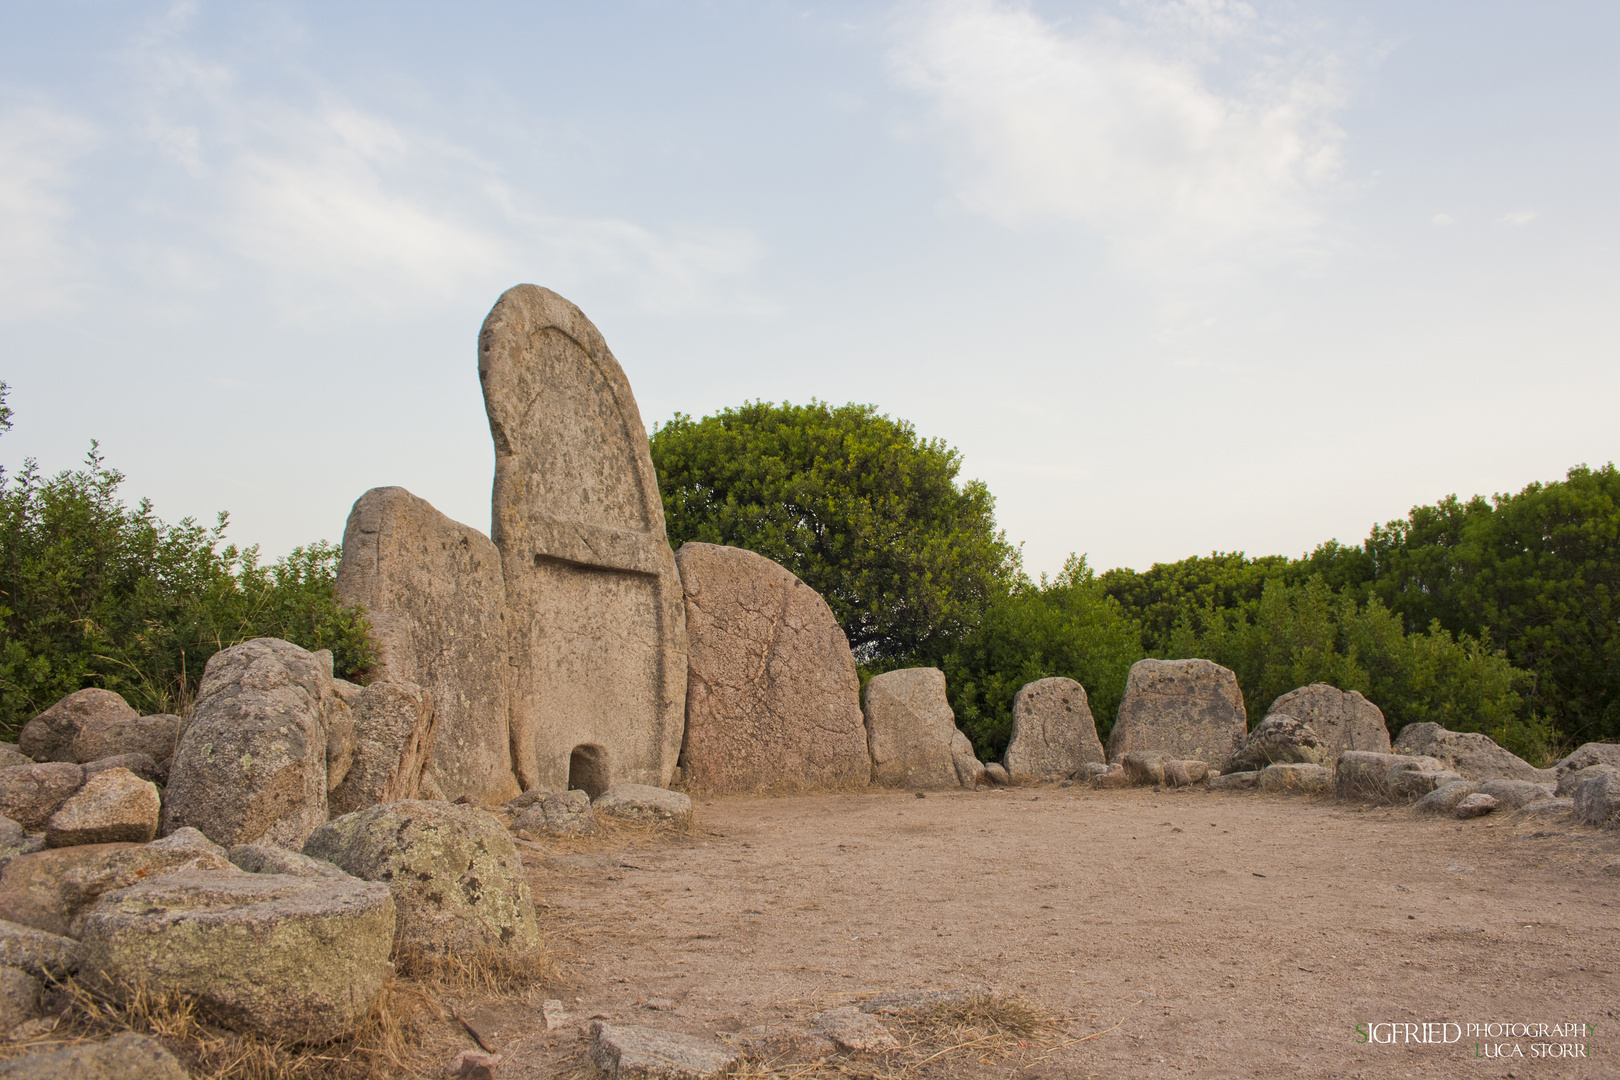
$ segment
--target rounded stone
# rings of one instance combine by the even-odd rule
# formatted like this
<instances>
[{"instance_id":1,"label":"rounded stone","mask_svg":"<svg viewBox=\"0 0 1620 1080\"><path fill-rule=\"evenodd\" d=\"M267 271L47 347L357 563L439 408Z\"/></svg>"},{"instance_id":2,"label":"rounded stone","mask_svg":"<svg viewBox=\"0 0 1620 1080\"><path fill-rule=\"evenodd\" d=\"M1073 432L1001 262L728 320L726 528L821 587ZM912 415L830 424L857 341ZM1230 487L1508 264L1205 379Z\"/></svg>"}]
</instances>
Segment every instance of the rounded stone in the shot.
<instances>
[{"instance_id":1,"label":"rounded stone","mask_svg":"<svg viewBox=\"0 0 1620 1080\"><path fill-rule=\"evenodd\" d=\"M349 1032L370 1011L392 970L389 958L394 936L395 907L387 886L345 878L242 873L233 871L183 871L107 894L83 920L81 972L116 994L141 985L193 995L207 1013L230 1028L297 1042L324 1042Z\"/></svg>"}]
</instances>

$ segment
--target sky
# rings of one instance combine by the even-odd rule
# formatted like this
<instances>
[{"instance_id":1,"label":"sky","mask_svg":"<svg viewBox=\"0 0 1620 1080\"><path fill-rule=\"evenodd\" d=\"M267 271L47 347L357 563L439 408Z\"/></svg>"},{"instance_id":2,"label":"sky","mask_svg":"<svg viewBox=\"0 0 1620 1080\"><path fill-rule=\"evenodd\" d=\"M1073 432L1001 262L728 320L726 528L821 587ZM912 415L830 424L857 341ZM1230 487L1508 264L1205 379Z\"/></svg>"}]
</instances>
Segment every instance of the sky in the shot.
<instances>
[{"instance_id":1,"label":"sky","mask_svg":"<svg viewBox=\"0 0 1620 1080\"><path fill-rule=\"evenodd\" d=\"M1592 3L1184 2L696 3L136 3L11 0L0 6L0 364L16 426L0 440L0 465L74 468L93 441L164 520L232 514L228 538L275 555L317 539L339 540L352 502L370 487L401 484L456 519L487 531L493 454L476 375L476 333L503 289L532 281L572 299L600 329L631 380L646 427L755 400L864 402L960 449L963 477L983 479L1030 572L1055 572L1073 551L1101 570L1222 551L1298 555L1450 494L1508 492L1620 457L1620 5Z\"/></svg>"}]
</instances>

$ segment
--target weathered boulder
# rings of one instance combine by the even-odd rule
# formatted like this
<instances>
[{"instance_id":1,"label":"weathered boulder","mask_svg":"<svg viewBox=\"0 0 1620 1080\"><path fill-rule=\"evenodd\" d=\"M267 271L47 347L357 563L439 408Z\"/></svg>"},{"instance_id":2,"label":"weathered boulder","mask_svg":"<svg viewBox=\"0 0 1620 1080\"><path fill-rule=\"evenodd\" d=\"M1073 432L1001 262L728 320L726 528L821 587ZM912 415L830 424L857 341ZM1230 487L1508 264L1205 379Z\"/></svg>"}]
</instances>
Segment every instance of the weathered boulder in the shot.
<instances>
[{"instance_id":1,"label":"weathered boulder","mask_svg":"<svg viewBox=\"0 0 1620 1080\"><path fill-rule=\"evenodd\" d=\"M1248 734L1243 744L1226 765L1226 771L1254 771L1275 763L1303 763L1319 765L1337 759L1337 751L1330 753L1314 728L1296 717L1275 713L1269 715Z\"/></svg>"},{"instance_id":2,"label":"weathered boulder","mask_svg":"<svg viewBox=\"0 0 1620 1080\"><path fill-rule=\"evenodd\" d=\"M30 835L24 832L20 824L8 818L0 817L0 867L16 856L41 850L45 845L43 837Z\"/></svg>"},{"instance_id":3,"label":"weathered boulder","mask_svg":"<svg viewBox=\"0 0 1620 1080\"><path fill-rule=\"evenodd\" d=\"M82 957L79 942L71 938L10 921L0 921L0 965L22 970L40 980L60 980L79 971Z\"/></svg>"},{"instance_id":4,"label":"weathered boulder","mask_svg":"<svg viewBox=\"0 0 1620 1080\"><path fill-rule=\"evenodd\" d=\"M0 742L0 769L18 766L26 766L34 763L32 759L22 753L15 744Z\"/></svg>"},{"instance_id":5,"label":"weathered boulder","mask_svg":"<svg viewBox=\"0 0 1620 1080\"><path fill-rule=\"evenodd\" d=\"M161 803L157 786L121 766L97 772L47 820L46 843L51 847L120 842L146 843L156 836L161 810Z\"/></svg>"},{"instance_id":6,"label":"weathered boulder","mask_svg":"<svg viewBox=\"0 0 1620 1080\"><path fill-rule=\"evenodd\" d=\"M1254 789L1258 787L1260 772L1256 771L1241 771L1237 772L1224 772L1217 776L1213 777L1209 780L1209 788L1213 791L1230 791Z\"/></svg>"},{"instance_id":7,"label":"weathered boulder","mask_svg":"<svg viewBox=\"0 0 1620 1080\"><path fill-rule=\"evenodd\" d=\"M1451 732L1434 723L1410 724L1402 729L1394 745L1395 753L1431 757L1441 761L1467 779L1484 780L1498 777L1544 783L1556 782L1553 770L1538 769L1500 746L1488 736L1477 733Z\"/></svg>"},{"instance_id":8,"label":"weathered boulder","mask_svg":"<svg viewBox=\"0 0 1620 1080\"><path fill-rule=\"evenodd\" d=\"M1459 775L1449 773L1443 762L1433 758L1411 755L1386 754L1363 751L1346 751L1339 756L1335 769L1337 794L1343 798L1381 802L1414 799L1451 781L1464 779ZM1427 780L1403 782L1402 795L1397 797L1392 792L1390 781L1393 774L1409 771L1431 774ZM1446 774L1447 779L1434 782L1441 774Z\"/></svg>"},{"instance_id":9,"label":"weathered boulder","mask_svg":"<svg viewBox=\"0 0 1620 1080\"><path fill-rule=\"evenodd\" d=\"M1386 774L1385 781L1386 797L1392 802L1412 802L1443 786L1464 779L1461 775L1449 769L1401 769L1397 768Z\"/></svg>"},{"instance_id":10,"label":"weathered boulder","mask_svg":"<svg viewBox=\"0 0 1620 1080\"><path fill-rule=\"evenodd\" d=\"M1277 763L1260 770L1258 780L1259 789L1266 792L1284 794L1328 794L1334 789L1334 770L1310 763Z\"/></svg>"},{"instance_id":11,"label":"weathered boulder","mask_svg":"<svg viewBox=\"0 0 1620 1080\"><path fill-rule=\"evenodd\" d=\"M1482 792L1477 792L1463 798L1456 806L1453 812L1454 816L1460 819L1467 819L1486 815L1497 809L1500 804L1496 798Z\"/></svg>"},{"instance_id":12,"label":"weathered boulder","mask_svg":"<svg viewBox=\"0 0 1620 1080\"><path fill-rule=\"evenodd\" d=\"M583 790L549 794L522 810L511 827L511 831L521 839L535 840L545 836L565 836L588 835L596 833L599 829L589 796Z\"/></svg>"},{"instance_id":13,"label":"weathered boulder","mask_svg":"<svg viewBox=\"0 0 1620 1080\"><path fill-rule=\"evenodd\" d=\"M511 753L522 788L583 789L594 795L621 781L660 786L670 783L682 744L688 666L684 600L645 431L628 381L601 334L575 305L547 289L522 284L505 292L485 319L479 338L478 369L495 449L492 539L502 559L511 673ZM575 757L588 749L590 762Z\"/></svg>"},{"instance_id":14,"label":"weathered boulder","mask_svg":"<svg viewBox=\"0 0 1620 1080\"><path fill-rule=\"evenodd\" d=\"M18 737L18 749L34 761L76 761L69 748L81 729L90 724L102 725L132 722L139 719L139 714L117 693L99 688L86 688L67 695L24 725Z\"/></svg>"},{"instance_id":15,"label":"weathered boulder","mask_svg":"<svg viewBox=\"0 0 1620 1080\"><path fill-rule=\"evenodd\" d=\"M1576 787L1573 799L1573 809L1577 822L1605 828L1620 828L1620 776L1606 771L1598 775L1591 776Z\"/></svg>"},{"instance_id":16,"label":"weathered boulder","mask_svg":"<svg viewBox=\"0 0 1620 1080\"><path fill-rule=\"evenodd\" d=\"M527 956L539 951L539 934L535 911L512 838L492 814L470 806L413 800L405 800L360 810L327 823L316 830L304 846L304 855L327 861L361 880L387 883L396 901L398 947L405 952L426 955L496 948Z\"/></svg>"},{"instance_id":17,"label":"weathered boulder","mask_svg":"<svg viewBox=\"0 0 1620 1080\"><path fill-rule=\"evenodd\" d=\"M1554 781L1561 786L1566 777L1590 767L1600 766L1620 770L1620 744L1586 743L1553 765Z\"/></svg>"},{"instance_id":18,"label":"weathered boulder","mask_svg":"<svg viewBox=\"0 0 1620 1080\"><path fill-rule=\"evenodd\" d=\"M705 1080L725 1074L742 1062L740 1053L711 1039L622 1024L610 1024L598 1020L591 1022L590 1033L593 1040L587 1053L591 1064L605 1075L603 1080Z\"/></svg>"},{"instance_id":19,"label":"weathered boulder","mask_svg":"<svg viewBox=\"0 0 1620 1080\"><path fill-rule=\"evenodd\" d=\"M163 714L142 717L115 692L91 687L69 695L24 725L17 749L35 760L83 763L126 754L141 753L159 762L173 755L181 722L177 715Z\"/></svg>"},{"instance_id":20,"label":"weathered boulder","mask_svg":"<svg viewBox=\"0 0 1620 1080\"><path fill-rule=\"evenodd\" d=\"M1391 741L1385 718L1380 709L1357 691L1346 692L1324 683L1314 683L1279 696L1270 707L1267 713L1290 716L1309 726L1316 734L1323 753L1318 763L1334 762L1341 753L1350 750L1383 753L1391 753Z\"/></svg>"},{"instance_id":21,"label":"weathered boulder","mask_svg":"<svg viewBox=\"0 0 1620 1080\"><path fill-rule=\"evenodd\" d=\"M82 766L64 761L0 768L0 814L15 821L27 832L41 832L49 819L83 784L84 774Z\"/></svg>"},{"instance_id":22,"label":"weathered boulder","mask_svg":"<svg viewBox=\"0 0 1620 1080\"><path fill-rule=\"evenodd\" d=\"M157 1040L147 1036L126 1032L100 1042L79 1044L52 1051L21 1056L0 1063L0 1080L59 1080L66 1077L75 1080L187 1080L188 1074L178 1060Z\"/></svg>"},{"instance_id":23,"label":"weathered boulder","mask_svg":"<svg viewBox=\"0 0 1620 1080\"><path fill-rule=\"evenodd\" d=\"M1588 779L1605 774L1620 776L1620 768L1603 764L1593 764L1579 770L1565 772L1558 781L1554 790L1554 796L1560 798L1573 797L1575 790Z\"/></svg>"},{"instance_id":24,"label":"weathered boulder","mask_svg":"<svg viewBox=\"0 0 1620 1080\"><path fill-rule=\"evenodd\" d=\"M190 825L224 846L262 841L296 849L316 826L327 819L327 726L337 715L347 716L347 707L334 691L330 654L314 654L280 639L259 638L220 651L208 660L188 728L183 734L164 797L163 832Z\"/></svg>"},{"instance_id":25,"label":"weathered boulder","mask_svg":"<svg viewBox=\"0 0 1620 1080\"><path fill-rule=\"evenodd\" d=\"M866 786L871 773L857 671L847 638L824 599L789 570L765 557L744 549L688 542L675 554L685 600L688 661L685 734L680 759L688 783L701 791L734 792L776 789Z\"/></svg>"},{"instance_id":26,"label":"weathered boulder","mask_svg":"<svg viewBox=\"0 0 1620 1080\"><path fill-rule=\"evenodd\" d=\"M1248 733L1242 694L1234 672L1206 660L1138 660L1130 669L1126 690L1106 749L1111 763L1134 751L1160 751L1171 759L1225 762L1237 751Z\"/></svg>"},{"instance_id":27,"label":"weathered boulder","mask_svg":"<svg viewBox=\"0 0 1620 1080\"><path fill-rule=\"evenodd\" d=\"M333 790L328 800L329 812L336 817L372 805L419 797L422 778L429 765L436 725L436 714L432 695L416 684L405 682L373 682L351 696L355 746L352 762L342 783Z\"/></svg>"},{"instance_id":28,"label":"weathered boulder","mask_svg":"<svg viewBox=\"0 0 1620 1080\"><path fill-rule=\"evenodd\" d=\"M985 763L985 772L986 780L992 785L1000 787L1009 785L1012 781L1005 768L1000 763Z\"/></svg>"},{"instance_id":29,"label":"weathered boulder","mask_svg":"<svg viewBox=\"0 0 1620 1080\"><path fill-rule=\"evenodd\" d=\"M244 872L264 874L281 874L298 877L350 876L331 863L271 845L239 845L229 849L229 861Z\"/></svg>"},{"instance_id":30,"label":"weathered boulder","mask_svg":"<svg viewBox=\"0 0 1620 1080\"><path fill-rule=\"evenodd\" d=\"M1088 763L1106 762L1084 687L1073 679L1052 676L1029 683L1019 689L1014 699L1012 733L1002 763L1013 780L1068 777Z\"/></svg>"},{"instance_id":31,"label":"weathered boulder","mask_svg":"<svg viewBox=\"0 0 1620 1080\"><path fill-rule=\"evenodd\" d=\"M365 607L378 655L374 682L418 685L433 702L434 720L427 777L432 789L450 800L466 797L479 804L503 801L520 791L511 760L509 644L504 619L506 595L500 555L490 538L449 518L401 487L368 490L354 505L346 526L336 585L340 600Z\"/></svg>"},{"instance_id":32,"label":"weathered boulder","mask_svg":"<svg viewBox=\"0 0 1620 1080\"><path fill-rule=\"evenodd\" d=\"M77 937L82 916L105 893L145 880L188 869L235 870L221 853L159 844L109 843L53 848L15 858L0 869L0 911L13 921L60 935Z\"/></svg>"},{"instance_id":33,"label":"weathered boulder","mask_svg":"<svg viewBox=\"0 0 1620 1080\"><path fill-rule=\"evenodd\" d=\"M954 715L947 698L944 672L934 668L909 668L887 672L873 677L866 685L863 709L874 784L893 787L948 788L964 786L956 760L961 751Z\"/></svg>"},{"instance_id":34,"label":"weathered boulder","mask_svg":"<svg viewBox=\"0 0 1620 1080\"><path fill-rule=\"evenodd\" d=\"M1555 788L1553 784L1501 778L1492 778L1479 783L1477 791L1493 797L1502 808L1517 809L1530 803L1553 798L1555 794Z\"/></svg>"},{"instance_id":35,"label":"weathered boulder","mask_svg":"<svg viewBox=\"0 0 1620 1080\"><path fill-rule=\"evenodd\" d=\"M692 824L693 814L691 799L682 793L643 785L629 783L616 785L594 799L592 805L595 815L648 824L658 824L684 827Z\"/></svg>"},{"instance_id":36,"label":"weathered boulder","mask_svg":"<svg viewBox=\"0 0 1620 1080\"><path fill-rule=\"evenodd\" d=\"M1451 814L1463 800L1478 791L1480 783L1472 781L1455 781L1441 786L1419 798L1414 805L1414 810L1421 813Z\"/></svg>"},{"instance_id":37,"label":"weathered boulder","mask_svg":"<svg viewBox=\"0 0 1620 1080\"><path fill-rule=\"evenodd\" d=\"M148 754L136 752L115 755L83 763L83 774L87 780L99 773L112 769L125 769L141 779L161 786L167 783L167 770L156 763Z\"/></svg>"},{"instance_id":38,"label":"weathered boulder","mask_svg":"<svg viewBox=\"0 0 1620 1080\"><path fill-rule=\"evenodd\" d=\"M9 966L0 966L0 1033L9 1031L24 1021L37 1017L40 1013L42 987L39 979L23 969Z\"/></svg>"},{"instance_id":39,"label":"weathered boulder","mask_svg":"<svg viewBox=\"0 0 1620 1080\"><path fill-rule=\"evenodd\" d=\"M203 1009L228 1027L290 1041L324 1042L351 1030L369 1011L393 969L389 961L395 929L395 906L388 886L346 878L243 873L232 867L228 872L188 869L106 894L84 918L82 971L93 981L115 992L139 984L194 995Z\"/></svg>"},{"instance_id":40,"label":"weathered boulder","mask_svg":"<svg viewBox=\"0 0 1620 1080\"><path fill-rule=\"evenodd\" d=\"M1166 754L1156 751L1134 751L1125 755L1120 763L1131 784L1137 786L1162 786L1165 781L1165 764L1168 759Z\"/></svg>"}]
</instances>

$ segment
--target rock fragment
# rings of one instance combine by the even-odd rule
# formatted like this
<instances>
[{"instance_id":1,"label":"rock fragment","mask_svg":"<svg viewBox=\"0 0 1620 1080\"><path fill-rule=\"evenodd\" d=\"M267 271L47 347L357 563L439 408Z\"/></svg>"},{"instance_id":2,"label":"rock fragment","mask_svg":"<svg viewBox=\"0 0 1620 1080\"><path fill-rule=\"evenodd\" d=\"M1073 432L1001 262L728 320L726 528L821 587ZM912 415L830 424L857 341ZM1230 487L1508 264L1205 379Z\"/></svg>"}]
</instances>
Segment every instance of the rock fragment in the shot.
<instances>
[{"instance_id":1,"label":"rock fragment","mask_svg":"<svg viewBox=\"0 0 1620 1080\"><path fill-rule=\"evenodd\" d=\"M96 772L48 819L46 826L46 844L51 847L118 842L146 843L156 835L161 812L161 802L156 785L120 766Z\"/></svg>"},{"instance_id":2,"label":"rock fragment","mask_svg":"<svg viewBox=\"0 0 1620 1080\"><path fill-rule=\"evenodd\" d=\"M618 784L593 800L592 809L596 815L649 824L661 824L682 827L690 825L693 819L691 799L682 793L638 784Z\"/></svg>"},{"instance_id":3,"label":"rock fragment","mask_svg":"<svg viewBox=\"0 0 1620 1080\"><path fill-rule=\"evenodd\" d=\"M1318 765L1303 763L1277 763L1269 766L1259 772L1258 785L1261 791L1279 794L1295 794L1318 795L1332 793L1334 784L1334 771Z\"/></svg>"},{"instance_id":4,"label":"rock fragment","mask_svg":"<svg viewBox=\"0 0 1620 1080\"><path fill-rule=\"evenodd\" d=\"M741 1055L713 1040L637 1026L593 1021L589 1030L593 1039L588 1054L591 1063L606 1075L605 1080L698 1080L719 1076L741 1064Z\"/></svg>"},{"instance_id":5,"label":"rock fragment","mask_svg":"<svg viewBox=\"0 0 1620 1080\"><path fill-rule=\"evenodd\" d=\"M1409 724L1402 729L1394 744L1394 752L1401 754L1431 757L1439 760L1466 779L1480 781L1495 778L1517 779L1540 783L1556 781L1555 770L1538 769L1508 751L1484 734L1449 731L1434 723Z\"/></svg>"},{"instance_id":6,"label":"rock fragment","mask_svg":"<svg viewBox=\"0 0 1620 1080\"><path fill-rule=\"evenodd\" d=\"M1500 804L1497 799L1490 795L1482 792L1477 792L1463 798L1456 806L1453 812L1454 816L1461 819L1467 819L1486 815L1497 809Z\"/></svg>"},{"instance_id":7,"label":"rock fragment","mask_svg":"<svg viewBox=\"0 0 1620 1080\"><path fill-rule=\"evenodd\" d=\"M0 768L0 814L15 821L27 832L42 832L50 818L82 785L84 778L83 766L64 761Z\"/></svg>"},{"instance_id":8,"label":"rock fragment","mask_svg":"<svg viewBox=\"0 0 1620 1080\"><path fill-rule=\"evenodd\" d=\"M535 840L545 836L573 836L596 834L599 829L589 796L583 790L549 794L521 811L510 829L520 839Z\"/></svg>"}]
</instances>

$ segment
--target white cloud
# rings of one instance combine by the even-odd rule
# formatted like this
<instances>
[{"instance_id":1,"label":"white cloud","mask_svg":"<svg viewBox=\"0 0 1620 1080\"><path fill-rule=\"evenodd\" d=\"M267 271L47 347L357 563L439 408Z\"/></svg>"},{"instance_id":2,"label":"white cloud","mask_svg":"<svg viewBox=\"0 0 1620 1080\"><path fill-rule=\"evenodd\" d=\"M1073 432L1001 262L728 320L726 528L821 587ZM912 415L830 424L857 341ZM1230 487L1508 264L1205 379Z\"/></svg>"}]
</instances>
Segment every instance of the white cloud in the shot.
<instances>
[{"instance_id":1,"label":"white cloud","mask_svg":"<svg viewBox=\"0 0 1620 1080\"><path fill-rule=\"evenodd\" d=\"M1501 219L1503 223L1513 226L1524 226L1535 220L1540 214L1535 211L1519 211L1505 214Z\"/></svg>"},{"instance_id":2,"label":"white cloud","mask_svg":"<svg viewBox=\"0 0 1620 1080\"><path fill-rule=\"evenodd\" d=\"M1431 223L1438 227L1445 227L1453 225L1457 223L1457 219L1449 214L1443 213L1438 213L1432 217Z\"/></svg>"},{"instance_id":3,"label":"white cloud","mask_svg":"<svg viewBox=\"0 0 1620 1080\"><path fill-rule=\"evenodd\" d=\"M20 105L0 112L0 231L0 316L57 311L71 306L83 282L85 263L83 245L74 239L71 227L74 214L71 192L74 179L70 164L92 146L96 136L90 124L75 116L40 105Z\"/></svg>"},{"instance_id":4,"label":"white cloud","mask_svg":"<svg viewBox=\"0 0 1620 1080\"><path fill-rule=\"evenodd\" d=\"M169 287L193 287L192 266L225 267L233 257L246 262L283 306L300 312L359 306L378 311L489 299L489 290L521 279L561 285L605 278L634 304L663 310L710 306L734 289L731 280L753 268L762 245L745 230L671 226L654 229L624 221L583 219L537 209L539 198L504 179L500 168L454 138L356 104L312 76L283 81L275 96L247 90L248 80L227 66L194 54L184 41L191 12L183 8L157 23L129 54L141 82L142 138L184 174L157 186L163 194L144 210L157 219L194 228L165 228L167 250L142 256L150 272L188 271L167 281ZM224 263L209 249L223 246Z\"/></svg>"},{"instance_id":5,"label":"white cloud","mask_svg":"<svg viewBox=\"0 0 1620 1080\"><path fill-rule=\"evenodd\" d=\"M955 196L969 209L1012 227L1053 219L1078 223L1108 240L1118 255L1143 263L1248 249L1291 249L1321 241L1319 199L1341 174L1343 133L1331 120L1344 101L1330 53L1288 42L1285 30L1265 24L1244 4L1213 1L1130 5L1131 20L1108 15L1062 26L1043 19L1025 6L982 0L958 0L917 10L905 23L892 59L899 81L928 98L951 157Z\"/></svg>"}]
</instances>

